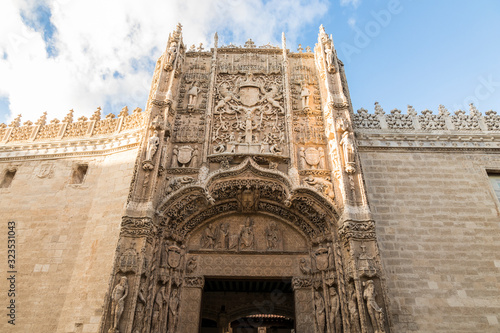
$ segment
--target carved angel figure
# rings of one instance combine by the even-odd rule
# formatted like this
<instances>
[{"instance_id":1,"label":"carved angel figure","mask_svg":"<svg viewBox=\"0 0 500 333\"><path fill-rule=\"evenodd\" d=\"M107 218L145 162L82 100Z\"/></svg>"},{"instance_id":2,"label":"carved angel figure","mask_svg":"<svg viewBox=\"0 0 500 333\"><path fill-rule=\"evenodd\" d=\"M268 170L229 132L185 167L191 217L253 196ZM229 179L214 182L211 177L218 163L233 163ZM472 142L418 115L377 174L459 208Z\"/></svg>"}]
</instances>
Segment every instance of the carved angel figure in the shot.
<instances>
[{"instance_id":1,"label":"carved angel figure","mask_svg":"<svg viewBox=\"0 0 500 333\"><path fill-rule=\"evenodd\" d=\"M168 325L168 333L175 333L175 330L177 322L178 314L179 300L178 293L178 289L174 289L170 298L169 304Z\"/></svg>"},{"instance_id":2,"label":"carved angel figure","mask_svg":"<svg viewBox=\"0 0 500 333\"><path fill-rule=\"evenodd\" d=\"M330 42L326 42L328 43L325 43L325 51L327 66L327 70L330 72L335 72L335 67L333 63L334 59L334 53Z\"/></svg>"},{"instance_id":3,"label":"carved angel figure","mask_svg":"<svg viewBox=\"0 0 500 333\"><path fill-rule=\"evenodd\" d=\"M299 264L300 269L303 274L308 275L311 273L311 269L307 262L305 258L302 258L300 261L300 266Z\"/></svg>"},{"instance_id":4,"label":"carved angel figure","mask_svg":"<svg viewBox=\"0 0 500 333\"><path fill-rule=\"evenodd\" d=\"M352 328L353 332L356 333L361 332L359 314L357 306L357 298L356 293L353 286L352 288L348 302L348 306Z\"/></svg>"},{"instance_id":5,"label":"carved angel figure","mask_svg":"<svg viewBox=\"0 0 500 333\"><path fill-rule=\"evenodd\" d=\"M114 288L112 292L111 299L111 316L112 324L110 329L108 332L112 333L119 332L118 329L119 323L124 310L124 305L125 299L128 294L128 286L127 277L121 277L120 281Z\"/></svg>"},{"instance_id":6,"label":"carved angel figure","mask_svg":"<svg viewBox=\"0 0 500 333\"><path fill-rule=\"evenodd\" d=\"M343 151L343 155L345 164L346 172L351 173L353 173L355 169L355 160L354 145L349 131L345 131L342 135L342 139L340 143L342 145Z\"/></svg>"}]
</instances>

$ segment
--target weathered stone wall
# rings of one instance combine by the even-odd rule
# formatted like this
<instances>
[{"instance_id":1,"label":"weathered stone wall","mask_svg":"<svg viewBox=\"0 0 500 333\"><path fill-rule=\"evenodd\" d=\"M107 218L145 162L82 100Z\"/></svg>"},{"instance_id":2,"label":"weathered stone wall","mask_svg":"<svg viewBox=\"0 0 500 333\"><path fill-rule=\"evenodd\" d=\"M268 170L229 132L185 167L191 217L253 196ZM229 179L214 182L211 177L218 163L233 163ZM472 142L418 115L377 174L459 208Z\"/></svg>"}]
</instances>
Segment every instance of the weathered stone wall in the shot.
<instances>
[{"instance_id":1,"label":"weathered stone wall","mask_svg":"<svg viewBox=\"0 0 500 333\"><path fill-rule=\"evenodd\" d=\"M499 332L500 294L500 211L485 170L500 170L500 155L496 154L462 150L453 151L413 150L377 150L367 147L361 147L361 160L370 204L376 224L378 242L387 278L387 284L395 332Z\"/></svg>"},{"instance_id":2,"label":"weathered stone wall","mask_svg":"<svg viewBox=\"0 0 500 333\"><path fill-rule=\"evenodd\" d=\"M24 332L35 331L40 333L67 332L97 332L101 316L119 234L119 229L130 186L137 147L106 156L88 157L80 156L49 160L31 160L4 162L0 163L0 176L7 167L15 166L17 171L10 187L0 189L0 219L5 230L0 233L0 244L7 244L7 221L17 221L17 260L16 326L8 325L6 318L0 322L0 332ZM87 175L81 185L70 185L72 170L76 163L88 163ZM48 174L40 169L42 165L50 165ZM6 263L6 250L1 253L1 261ZM3 279L2 290L6 291L7 281Z\"/></svg>"}]
</instances>

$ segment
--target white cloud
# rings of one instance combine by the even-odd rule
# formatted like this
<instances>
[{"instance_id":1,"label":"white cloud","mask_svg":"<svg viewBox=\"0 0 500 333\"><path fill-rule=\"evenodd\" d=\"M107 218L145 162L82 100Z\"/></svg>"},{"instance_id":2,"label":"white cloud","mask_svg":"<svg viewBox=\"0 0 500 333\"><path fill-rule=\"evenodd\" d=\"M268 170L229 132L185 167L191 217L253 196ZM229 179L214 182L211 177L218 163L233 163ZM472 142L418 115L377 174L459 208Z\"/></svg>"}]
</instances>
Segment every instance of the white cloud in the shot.
<instances>
[{"instance_id":1,"label":"white cloud","mask_svg":"<svg viewBox=\"0 0 500 333\"><path fill-rule=\"evenodd\" d=\"M361 1L362 0L340 0L340 5L343 6L347 6L351 5L355 8L356 8L360 5Z\"/></svg>"},{"instance_id":2,"label":"white cloud","mask_svg":"<svg viewBox=\"0 0 500 333\"><path fill-rule=\"evenodd\" d=\"M348 24L351 28L355 27L356 23L356 19L352 17L350 18L349 18L347 22Z\"/></svg>"},{"instance_id":3,"label":"white cloud","mask_svg":"<svg viewBox=\"0 0 500 333\"><path fill-rule=\"evenodd\" d=\"M82 114L89 116L98 106L112 105L113 110L106 109L102 111L116 113L125 103L131 108L138 106L144 108L151 81L152 67L165 48L168 35L180 21L183 25L183 36L185 44L201 43L211 46L214 32L218 30L220 43L242 44L250 37L259 45L270 43L280 44L281 30L287 33L288 46L294 45L304 25L313 23L319 26L319 18L327 12L326 0L305 1L301 0L203 0L197 1L175 0L167 1L147 0L143 1L131 0L116 1L90 0L83 1L73 0L4 0L0 6L0 97L9 97L10 118L19 113L23 113L23 121L28 119L35 121L44 111L48 111L50 118L64 116L70 108L74 108L76 117ZM43 24L33 25L36 29L26 26L26 20L35 20L40 5L46 6L50 11L55 32L52 40L57 51L55 56L48 56L42 33ZM25 20L20 17L21 9Z\"/></svg>"}]
</instances>

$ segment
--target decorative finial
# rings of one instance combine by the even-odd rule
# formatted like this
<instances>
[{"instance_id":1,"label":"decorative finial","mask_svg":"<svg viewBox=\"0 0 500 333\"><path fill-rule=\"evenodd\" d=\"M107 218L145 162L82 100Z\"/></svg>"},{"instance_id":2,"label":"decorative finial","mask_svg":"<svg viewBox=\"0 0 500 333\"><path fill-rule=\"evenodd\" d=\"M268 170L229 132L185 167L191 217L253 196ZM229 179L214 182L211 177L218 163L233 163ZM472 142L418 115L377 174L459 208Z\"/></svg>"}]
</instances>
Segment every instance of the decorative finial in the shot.
<instances>
[{"instance_id":1,"label":"decorative finial","mask_svg":"<svg viewBox=\"0 0 500 333\"><path fill-rule=\"evenodd\" d=\"M15 118L14 118L12 122L9 125L9 127L18 127L20 126L20 122L22 115L20 114Z\"/></svg>"},{"instance_id":2,"label":"decorative finial","mask_svg":"<svg viewBox=\"0 0 500 333\"><path fill-rule=\"evenodd\" d=\"M90 120L99 121L101 118L101 107L98 107L97 109L91 117Z\"/></svg>"},{"instance_id":3,"label":"decorative finial","mask_svg":"<svg viewBox=\"0 0 500 333\"><path fill-rule=\"evenodd\" d=\"M298 53L302 53L303 51L302 45L300 44L299 43L297 50L300 52Z\"/></svg>"},{"instance_id":4,"label":"decorative finial","mask_svg":"<svg viewBox=\"0 0 500 333\"><path fill-rule=\"evenodd\" d=\"M286 39L285 34L286 33L282 32L282 48L285 49L286 49Z\"/></svg>"},{"instance_id":5,"label":"decorative finial","mask_svg":"<svg viewBox=\"0 0 500 333\"><path fill-rule=\"evenodd\" d=\"M215 32L214 37L214 48L217 48L218 46L218 36L217 32Z\"/></svg>"},{"instance_id":6,"label":"decorative finial","mask_svg":"<svg viewBox=\"0 0 500 333\"><path fill-rule=\"evenodd\" d=\"M44 126L46 123L47 115L47 111L45 111L40 118L36 121L35 125Z\"/></svg>"},{"instance_id":7,"label":"decorative finial","mask_svg":"<svg viewBox=\"0 0 500 333\"><path fill-rule=\"evenodd\" d=\"M72 108L63 120L63 122L71 123L73 120L73 115L74 111Z\"/></svg>"},{"instance_id":8,"label":"decorative finial","mask_svg":"<svg viewBox=\"0 0 500 333\"><path fill-rule=\"evenodd\" d=\"M124 107L123 107L118 116L119 117L123 117L128 116L128 107L126 106Z\"/></svg>"}]
</instances>

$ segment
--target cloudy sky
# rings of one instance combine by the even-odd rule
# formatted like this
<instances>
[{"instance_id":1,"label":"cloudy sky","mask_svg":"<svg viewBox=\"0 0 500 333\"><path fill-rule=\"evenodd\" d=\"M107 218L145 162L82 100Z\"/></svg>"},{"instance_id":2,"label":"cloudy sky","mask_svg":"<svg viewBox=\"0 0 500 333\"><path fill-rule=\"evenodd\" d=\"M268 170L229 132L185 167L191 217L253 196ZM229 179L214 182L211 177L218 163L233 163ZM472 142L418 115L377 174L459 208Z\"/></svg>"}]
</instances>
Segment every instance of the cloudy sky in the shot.
<instances>
[{"instance_id":1,"label":"cloudy sky","mask_svg":"<svg viewBox=\"0 0 500 333\"><path fill-rule=\"evenodd\" d=\"M443 104L451 111L468 108L469 102L474 102L482 112L492 109L500 112L500 2L496 0L412 0L162 0L2 0L0 4L0 122L8 123L16 114L23 114L22 121L35 120L46 110L50 119L56 117L60 119L73 107L76 115L89 115L100 105L105 113L117 113L125 104L131 109L145 106L155 62L165 48L168 36L178 22L182 22L184 41L187 45L203 43L205 47L213 46L213 35L217 30L220 44L243 44L250 37L259 45L270 44L279 45L282 31L286 33L289 48L295 51L299 43L313 47L317 40L318 26L323 23L328 34L332 34L339 57L344 61L354 107L373 110L373 103L378 100L387 113L394 108L405 109L409 103L419 111L426 109L437 110L438 104Z\"/></svg>"}]
</instances>

